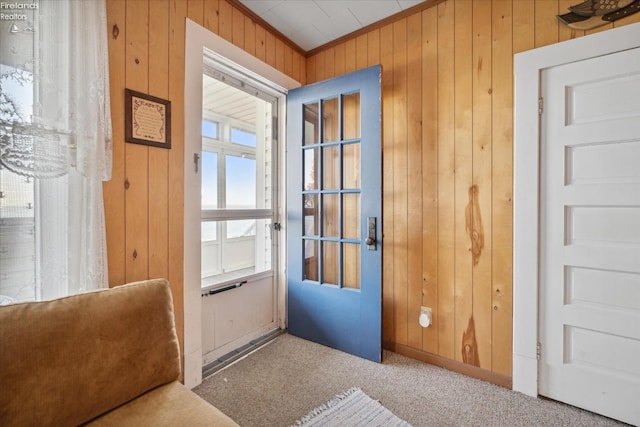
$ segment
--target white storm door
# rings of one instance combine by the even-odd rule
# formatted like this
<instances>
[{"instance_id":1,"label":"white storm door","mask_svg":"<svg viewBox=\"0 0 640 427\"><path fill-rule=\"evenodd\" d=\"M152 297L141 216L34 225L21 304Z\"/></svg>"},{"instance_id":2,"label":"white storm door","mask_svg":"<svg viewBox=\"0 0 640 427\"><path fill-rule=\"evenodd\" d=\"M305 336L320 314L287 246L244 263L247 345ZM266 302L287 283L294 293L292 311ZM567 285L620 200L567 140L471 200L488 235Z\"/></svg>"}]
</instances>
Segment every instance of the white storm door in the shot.
<instances>
[{"instance_id":1,"label":"white storm door","mask_svg":"<svg viewBox=\"0 0 640 427\"><path fill-rule=\"evenodd\" d=\"M548 69L542 73L543 112L541 134L541 175L540 334L541 351L539 391L542 395L635 425L640 425L640 274L640 47L613 54Z\"/></svg>"}]
</instances>

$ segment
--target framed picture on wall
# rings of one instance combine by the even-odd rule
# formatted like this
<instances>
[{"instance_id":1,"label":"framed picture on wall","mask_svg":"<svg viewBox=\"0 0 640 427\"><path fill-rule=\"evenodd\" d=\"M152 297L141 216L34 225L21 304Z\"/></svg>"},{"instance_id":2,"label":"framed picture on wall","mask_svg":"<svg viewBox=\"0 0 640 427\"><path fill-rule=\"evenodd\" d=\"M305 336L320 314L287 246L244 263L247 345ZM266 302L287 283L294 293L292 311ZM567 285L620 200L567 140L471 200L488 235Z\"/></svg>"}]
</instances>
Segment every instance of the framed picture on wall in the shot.
<instances>
[{"instance_id":1,"label":"framed picture on wall","mask_svg":"<svg viewBox=\"0 0 640 427\"><path fill-rule=\"evenodd\" d=\"M171 105L170 101L166 100L128 89L125 89L125 140L128 142L169 149L171 148Z\"/></svg>"}]
</instances>

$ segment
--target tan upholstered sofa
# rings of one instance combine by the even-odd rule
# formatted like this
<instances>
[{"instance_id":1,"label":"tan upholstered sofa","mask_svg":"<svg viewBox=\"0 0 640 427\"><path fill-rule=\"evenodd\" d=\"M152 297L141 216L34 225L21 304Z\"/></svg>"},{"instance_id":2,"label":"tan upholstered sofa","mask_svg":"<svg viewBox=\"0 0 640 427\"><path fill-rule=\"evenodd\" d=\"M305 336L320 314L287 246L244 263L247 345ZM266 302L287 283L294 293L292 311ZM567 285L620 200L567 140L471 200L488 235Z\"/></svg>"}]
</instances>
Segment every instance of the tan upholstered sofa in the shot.
<instances>
[{"instance_id":1,"label":"tan upholstered sofa","mask_svg":"<svg viewBox=\"0 0 640 427\"><path fill-rule=\"evenodd\" d=\"M83 424L103 426L238 426L231 419L199 397L179 382L180 366L179 346L174 323L172 297L166 280L150 280L44 302L23 303L0 307L0 426L73 426Z\"/></svg>"}]
</instances>

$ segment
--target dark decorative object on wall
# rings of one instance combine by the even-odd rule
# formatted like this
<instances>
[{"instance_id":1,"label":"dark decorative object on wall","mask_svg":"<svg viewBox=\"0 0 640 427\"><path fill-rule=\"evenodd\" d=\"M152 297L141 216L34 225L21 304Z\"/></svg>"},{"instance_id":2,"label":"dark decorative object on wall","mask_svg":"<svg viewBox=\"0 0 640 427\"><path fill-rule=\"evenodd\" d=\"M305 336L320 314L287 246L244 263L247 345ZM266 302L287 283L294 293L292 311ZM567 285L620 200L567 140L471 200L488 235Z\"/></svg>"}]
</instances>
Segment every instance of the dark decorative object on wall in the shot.
<instances>
[{"instance_id":1,"label":"dark decorative object on wall","mask_svg":"<svg viewBox=\"0 0 640 427\"><path fill-rule=\"evenodd\" d=\"M587 0L582 3L569 7L569 12L562 15L557 15L558 20L565 24L569 27L578 30L588 30L617 20L633 14L640 10L640 0Z\"/></svg>"},{"instance_id":2,"label":"dark decorative object on wall","mask_svg":"<svg viewBox=\"0 0 640 427\"><path fill-rule=\"evenodd\" d=\"M125 140L128 142L164 148L168 149L171 148L171 105L170 101L155 97L128 89L125 89Z\"/></svg>"}]
</instances>

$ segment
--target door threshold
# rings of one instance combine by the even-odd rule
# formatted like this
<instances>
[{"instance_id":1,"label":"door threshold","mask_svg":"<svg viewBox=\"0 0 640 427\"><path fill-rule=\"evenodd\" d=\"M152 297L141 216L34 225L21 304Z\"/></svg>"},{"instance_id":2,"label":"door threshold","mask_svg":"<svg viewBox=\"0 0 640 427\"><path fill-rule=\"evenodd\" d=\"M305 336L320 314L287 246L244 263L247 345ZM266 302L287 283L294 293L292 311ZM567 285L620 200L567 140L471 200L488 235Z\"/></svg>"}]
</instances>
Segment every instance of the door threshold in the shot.
<instances>
[{"instance_id":1,"label":"door threshold","mask_svg":"<svg viewBox=\"0 0 640 427\"><path fill-rule=\"evenodd\" d=\"M251 341L245 345L224 355L217 359L203 366L202 371L202 376L203 380L211 376L224 369L270 342L286 331L282 329L276 329Z\"/></svg>"}]
</instances>

